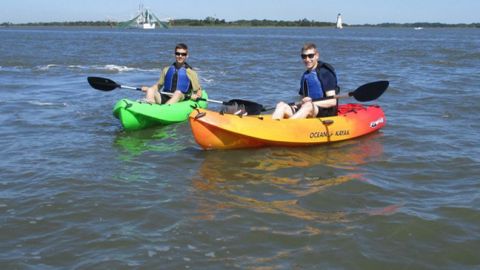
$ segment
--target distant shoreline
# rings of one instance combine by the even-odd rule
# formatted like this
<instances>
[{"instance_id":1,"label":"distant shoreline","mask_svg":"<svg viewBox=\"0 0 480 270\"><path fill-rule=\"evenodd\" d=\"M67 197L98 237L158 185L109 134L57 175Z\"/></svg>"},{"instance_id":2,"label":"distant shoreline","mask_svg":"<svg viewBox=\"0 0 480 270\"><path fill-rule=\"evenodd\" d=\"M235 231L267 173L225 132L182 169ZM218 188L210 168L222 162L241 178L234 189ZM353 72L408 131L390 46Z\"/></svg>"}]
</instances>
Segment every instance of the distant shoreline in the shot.
<instances>
[{"instance_id":1,"label":"distant shoreline","mask_svg":"<svg viewBox=\"0 0 480 270\"><path fill-rule=\"evenodd\" d=\"M336 23L328 22L323 22L313 21L305 19L294 21L268 20L240 20L229 22L209 17L203 20L185 19L179 19L169 22L169 27L313 27L334 28ZM69 22L47 22L25 23L10 23L8 22L0 23L0 27L4 28L13 27L99 27L117 28L121 22L107 21L73 21ZM414 28L480 28L480 23L472 23L468 24L464 23L454 24L436 23L419 22L415 23L391 23L369 24L343 24L344 27L391 27Z\"/></svg>"}]
</instances>

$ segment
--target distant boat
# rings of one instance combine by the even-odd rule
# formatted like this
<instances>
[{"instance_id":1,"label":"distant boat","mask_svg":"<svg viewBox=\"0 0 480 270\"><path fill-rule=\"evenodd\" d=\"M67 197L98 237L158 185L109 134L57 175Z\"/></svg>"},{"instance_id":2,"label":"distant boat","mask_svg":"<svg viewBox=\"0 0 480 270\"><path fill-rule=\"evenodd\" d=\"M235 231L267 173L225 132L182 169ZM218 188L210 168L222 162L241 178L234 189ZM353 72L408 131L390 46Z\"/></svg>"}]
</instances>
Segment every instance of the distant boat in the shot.
<instances>
[{"instance_id":1,"label":"distant boat","mask_svg":"<svg viewBox=\"0 0 480 270\"><path fill-rule=\"evenodd\" d=\"M157 25L158 26L162 28L169 28L169 21L165 22L157 18L154 13L150 12L148 9L144 8L143 9L143 5L140 5L138 14L132 19L128 21L120 23L118 27L125 28L130 28L151 29L155 29Z\"/></svg>"},{"instance_id":2,"label":"distant boat","mask_svg":"<svg viewBox=\"0 0 480 270\"><path fill-rule=\"evenodd\" d=\"M143 12L141 9L138 17L137 15L137 19L136 21L139 27L139 28L146 29L155 29L155 25L156 26L154 22L153 14L150 13L148 9L144 9Z\"/></svg>"},{"instance_id":3,"label":"distant boat","mask_svg":"<svg viewBox=\"0 0 480 270\"><path fill-rule=\"evenodd\" d=\"M337 16L336 27L337 29L341 29L343 28L341 15L339 12Z\"/></svg>"},{"instance_id":4,"label":"distant boat","mask_svg":"<svg viewBox=\"0 0 480 270\"><path fill-rule=\"evenodd\" d=\"M414 30L422 30L424 28L422 27L415 27Z\"/></svg>"}]
</instances>

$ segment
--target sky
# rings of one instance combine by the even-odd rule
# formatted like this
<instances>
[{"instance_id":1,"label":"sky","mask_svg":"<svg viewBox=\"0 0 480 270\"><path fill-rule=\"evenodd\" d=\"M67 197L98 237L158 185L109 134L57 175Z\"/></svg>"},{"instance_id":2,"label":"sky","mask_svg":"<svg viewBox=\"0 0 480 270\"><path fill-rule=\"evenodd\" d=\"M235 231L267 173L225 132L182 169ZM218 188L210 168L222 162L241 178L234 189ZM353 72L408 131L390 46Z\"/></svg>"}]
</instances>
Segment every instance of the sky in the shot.
<instances>
[{"instance_id":1,"label":"sky","mask_svg":"<svg viewBox=\"0 0 480 270\"><path fill-rule=\"evenodd\" d=\"M102 21L106 20L123 21L130 19L137 13L140 4L149 9L161 19L169 18L178 19L203 19L210 17L232 21L243 19L297 20L304 19L326 22L335 22L338 13L342 14L343 22L349 24L375 24L388 22L394 23L435 22L454 24L459 23L480 23L480 0L474 0L180 0L45 0L0 0L0 23L6 22L15 23L69 21Z\"/></svg>"}]
</instances>

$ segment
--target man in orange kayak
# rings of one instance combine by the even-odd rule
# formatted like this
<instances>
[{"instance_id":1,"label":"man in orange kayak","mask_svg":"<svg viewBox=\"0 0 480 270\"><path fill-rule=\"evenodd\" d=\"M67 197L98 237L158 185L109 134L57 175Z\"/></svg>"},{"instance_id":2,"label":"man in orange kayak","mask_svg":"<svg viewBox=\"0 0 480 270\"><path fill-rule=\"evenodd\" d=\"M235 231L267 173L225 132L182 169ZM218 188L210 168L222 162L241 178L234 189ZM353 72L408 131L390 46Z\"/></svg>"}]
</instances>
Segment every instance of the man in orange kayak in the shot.
<instances>
[{"instance_id":1,"label":"man in orange kayak","mask_svg":"<svg viewBox=\"0 0 480 270\"><path fill-rule=\"evenodd\" d=\"M180 43L176 45L174 53L175 55L175 63L169 66L163 68L161 75L157 83L149 87L145 86L141 87L142 91L146 92L146 96L145 101L151 103L156 103L160 104L164 103L169 104L175 103L189 98L195 100L202 96L202 92L197 73L185 62L188 57L188 49L187 45L183 43ZM159 90L163 85L163 91L172 94L164 95L165 94L160 95Z\"/></svg>"},{"instance_id":2,"label":"man in orange kayak","mask_svg":"<svg viewBox=\"0 0 480 270\"><path fill-rule=\"evenodd\" d=\"M283 118L296 119L318 117L332 116L337 114L337 99L333 98L327 99L323 99L329 97L334 97L339 91L336 75L334 68L327 63L319 61L319 53L314 43L306 43L301 50L301 57L306 68L306 70L302 76L300 84L300 89L299 93L302 97L301 102L294 105L291 105L284 102L279 102L276 106L275 110L272 115L272 119L281 119Z\"/></svg>"}]
</instances>

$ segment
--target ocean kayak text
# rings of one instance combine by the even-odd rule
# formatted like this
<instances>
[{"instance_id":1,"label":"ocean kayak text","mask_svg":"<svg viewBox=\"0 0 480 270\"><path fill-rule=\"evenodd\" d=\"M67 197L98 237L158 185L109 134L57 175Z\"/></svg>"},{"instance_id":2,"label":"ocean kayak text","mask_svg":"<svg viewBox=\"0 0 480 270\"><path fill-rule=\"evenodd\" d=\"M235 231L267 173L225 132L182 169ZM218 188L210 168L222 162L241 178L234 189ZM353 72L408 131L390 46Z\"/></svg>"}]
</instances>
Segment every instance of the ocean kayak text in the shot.
<instances>
[{"instance_id":1,"label":"ocean kayak text","mask_svg":"<svg viewBox=\"0 0 480 270\"><path fill-rule=\"evenodd\" d=\"M339 130L334 133L332 132L328 133L325 131L323 131L311 132L309 137L311 138L315 138L328 137L335 135L336 136L345 136L350 135L349 132L349 130Z\"/></svg>"}]
</instances>

